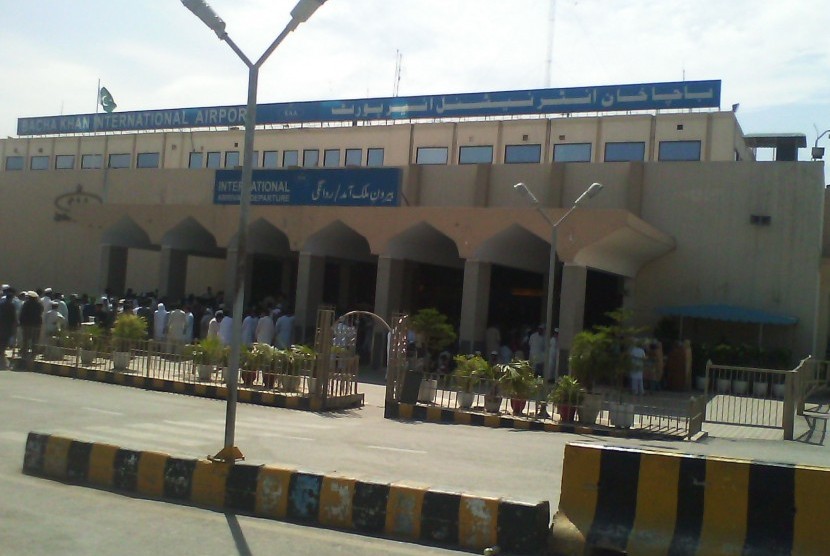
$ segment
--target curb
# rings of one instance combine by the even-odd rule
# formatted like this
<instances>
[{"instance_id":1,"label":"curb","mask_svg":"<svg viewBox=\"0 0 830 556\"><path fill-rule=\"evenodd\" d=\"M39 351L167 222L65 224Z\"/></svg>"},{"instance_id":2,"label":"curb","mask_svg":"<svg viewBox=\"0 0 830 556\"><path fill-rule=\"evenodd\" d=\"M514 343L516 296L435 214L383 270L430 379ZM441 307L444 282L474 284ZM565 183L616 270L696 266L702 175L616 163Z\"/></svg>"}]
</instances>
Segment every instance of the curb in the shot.
<instances>
[{"instance_id":1,"label":"curb","mask_svg":"<svg viewBox=\"0 0 830 556\"><path fill-rule=\"evenodd\" d=\"M479 413L442 407L392 402L387 399L384 412L384 418L408 421L419 421L448 424L461 424L486 427L549 432L558 432L616 438L657 439L683 441L682 437L635 429L624 429L574 423L557 423L512 417L507 415Z\"/></svg>"},{"instance_id":2,"label":"curb","mask_svg":"<svg viewBox=\"0 0 830 556\"><path fill-rule=\"evenodd\" d=\"M330 476L272 467L240 464L215 463L205 460L179 459L162 453L133 451L106 444L83 442L59 436L30 432L27 439L23 467L24 473L72 483L137 494L152 498L184 502L205 508L231 510L266 518L369 534L416 543L447 545L476 550L499 546L503 551L518 554L539 554L546 546L549 533L550 509L548 501L530 504L435 490L396 483L389 484L365 482L342 476Z\"/></svg>"}]
</instances>

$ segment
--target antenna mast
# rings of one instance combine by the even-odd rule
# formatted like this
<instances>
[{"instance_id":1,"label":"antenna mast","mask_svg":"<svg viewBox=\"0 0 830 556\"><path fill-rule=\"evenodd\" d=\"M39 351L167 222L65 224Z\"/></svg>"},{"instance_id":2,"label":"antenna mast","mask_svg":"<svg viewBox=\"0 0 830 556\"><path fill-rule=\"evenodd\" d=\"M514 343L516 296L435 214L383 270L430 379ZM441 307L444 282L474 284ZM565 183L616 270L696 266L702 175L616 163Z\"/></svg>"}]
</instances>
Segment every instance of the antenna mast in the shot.
<instances>
[{"instance_id":1,"label":"antenna mast","mask_svg":"<svg viewBox=\"0 0 830 556\"><path fill-rule=\"evenodd\" d=\"M393 88L393 97L397 97L399 94L399 89L401 77L402 63L402 54L400 50L396 50L396 59L395 76Z\"/></svg>"}]
</instances>

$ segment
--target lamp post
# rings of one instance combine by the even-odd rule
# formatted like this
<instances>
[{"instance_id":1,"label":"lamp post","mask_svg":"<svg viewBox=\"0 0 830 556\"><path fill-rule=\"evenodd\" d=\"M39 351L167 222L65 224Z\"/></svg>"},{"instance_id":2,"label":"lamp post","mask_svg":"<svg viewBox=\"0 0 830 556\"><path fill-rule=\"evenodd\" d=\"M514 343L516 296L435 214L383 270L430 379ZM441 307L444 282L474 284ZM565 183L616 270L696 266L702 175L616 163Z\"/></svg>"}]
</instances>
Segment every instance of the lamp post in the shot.
<instances>
[{"instance_id":1,"label":"lamp post","mask_svg":"<svg viewBox=\"0 0 830 556\"><path fill-rule=\"evenodd\" d=\"M255 63L251 61L225 32L225 23L204 0L181 0L183 4L235 52L248 68L249 72L248 82L247 107L244 118L245 124L242 179L237 240L237 248L231 346L227 383L227 402L224 447L212 460L232 463L244 458L234 443L242 323L244 312L244 298L247 269L247 241L252 183L253 153L256 119L256 103L259 68L290 33L309 18L326 0L300 0L291 11L291 20Z\"/></svg>"},{"instance_id":2,"label":"lamp post","mask_svg":"<svg viewBox=\"0 0 830 556\"><path fill-rule=\"evenodd\" d=\"M534 207L551 226L551 236L546 306L544 366L543 374L544 380L550 380L552 364L551 357L551 344L555 282L556 250L558 228L583 201L594 197L602 190L603 185L596 182L591 184L576 200L563 216L554 221L543 208L538 199L522 181L512 187L524 194Z\"/></svg>"},{"instance_id":3,"label":"lamp post","mask_svg":"<svg viewBox=\"0 0 830 556\"><path fill-rule=\"evenodd\" d=\"M814 146L812 149L811 153L813 160L818 160L823 158L824 154L824 148L818 146L819 140L830 132L830 129L828 129L819 134L816 139Z\"/></svg>"}]
</instances>

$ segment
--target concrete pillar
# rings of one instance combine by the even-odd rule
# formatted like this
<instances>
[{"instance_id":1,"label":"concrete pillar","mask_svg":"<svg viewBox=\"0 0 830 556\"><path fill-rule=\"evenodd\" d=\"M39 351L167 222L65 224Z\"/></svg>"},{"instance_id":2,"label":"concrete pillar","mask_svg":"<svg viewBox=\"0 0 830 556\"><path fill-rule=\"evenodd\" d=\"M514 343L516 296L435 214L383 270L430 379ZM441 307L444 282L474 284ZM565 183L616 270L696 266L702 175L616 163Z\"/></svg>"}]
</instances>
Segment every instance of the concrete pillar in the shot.
<instances>
[{"instance_id":1,"label":"concrete pillar","mask_svg":"<svg viewBox=\"0 0 830 556\"><path fill-rule=\"evenodd\" d=\"M567 358L575 336L583 330L587 275L587 267L566 263L563 270L560 304L559 332L559 375L567 368Z\"/></svg>"},{"instance_id":2,"label":"concrete pillar","mask_svg":"<svg viewBox=\"0 0 830 556\"><path fill-rule=\"evenodd\" d=\"M402 286L404 275L404 268L405 264L403 260L382 256L378 260L377 268L375 301L374 312L390 324L392 314L400 312L401 308ZM376 368L384 364L387 341L386 336L387 332L376 325L374 329L374 335L372 359L372 365Z\"/></svg>"},{"instance_id":3,"label":"concrete pillar","mask_svg":"<svg viewBox=\"0 0 830 556\"><path fill-rule=\"evenodd\" d=\"M163 246L161 252L161 257L159 271L160 296L168 296L175 299L179 299L185 296L187 269L187 253L183 251L174 249L167 246Z\"/></svg>"},{"instance_id":4,"label":"concrete pillar","mask_svg":"<svg viewBox=\"0 0 830 556\"><path fill-rule=\"evenodd\" d=\"M301 252L299 256L295 305L295 343L306 343L313 341L317 310L322 301L325 270L325 257L305 252Z\"/></svg>"},{"instance_id":5,"label":"concrete pillar","mask_svg":"<svg viewBox=\"0 0 830 556\"><path fill-rule=\"evenodd\" d=\"M459 338L459 345L460 353L473 353L477 351L484 352L484 334L487 324L489 308L489 302L491 271L491 264L474 260L465 261Z\"/></svg>"},{"instance_id":6,"label":"concrete pillar","mask_svg":"<svg viewBox=\"0 0 830 556\"><path fill-rule=\"evenodd\" d=\"M98 288L98 294L104 292L106 288L110 288L114 293L121 295L126 289L126 282L128 255L128 249L124 247L108 245L102 245L100 253L101 254L99 271Z\"/></svg>"}]
</instances>

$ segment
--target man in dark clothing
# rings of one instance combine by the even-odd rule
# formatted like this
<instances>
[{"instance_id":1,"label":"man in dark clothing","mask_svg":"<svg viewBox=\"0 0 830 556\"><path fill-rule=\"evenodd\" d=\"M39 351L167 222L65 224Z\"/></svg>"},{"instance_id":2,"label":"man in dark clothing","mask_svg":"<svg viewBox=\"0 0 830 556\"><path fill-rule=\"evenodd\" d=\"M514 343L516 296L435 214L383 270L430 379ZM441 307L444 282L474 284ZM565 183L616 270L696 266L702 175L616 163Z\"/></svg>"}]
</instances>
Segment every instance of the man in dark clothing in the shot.
<instances>
[{"instance_id":1,"label":"man in dark clothing","mask_svg":"<svg viewBox=\"0 0 830 556\"><path fill-rule=\"evenodd\" d=\"M0 303L0 369L4 370L8 368L8 361L6 357L6 351L9 346L11 341L15 334L17 326L17 316L14 301L14 289L8 286L4 286Z\"/></svg>"},{"instance_id":2,"label":"man in dark clothing","mask_svg":"<svg viewBox=\"0 0 830 556\"><path fill-rule=\"evenodd\" d=\"M69 330L77 330L80 326L83 319L82 310L77 294L71 294L69 303L67 305L68 312L67 323Z\"/></svg>"},{"instance_id":3,"label":"man in dark clothing","mask_svg":"<svg viewBox=\"0 0 830 556\"><path fill-rule=\"evenodd\" d=\"M21 308L19 323L22 330L22 335L20 349L20 357L30 369L34 354L34 346L39 337L43 318L43 306L36 292L29 291Z\"/></svg>"}]
</instances>

